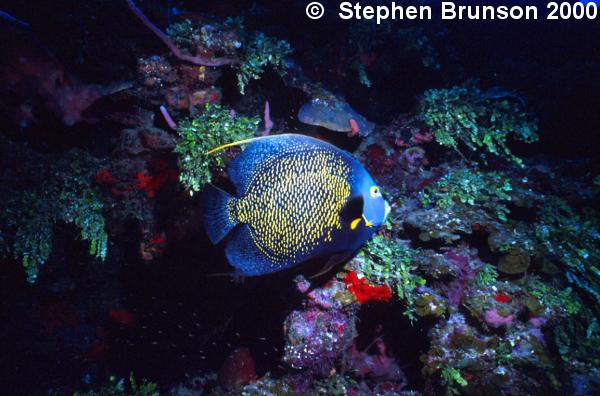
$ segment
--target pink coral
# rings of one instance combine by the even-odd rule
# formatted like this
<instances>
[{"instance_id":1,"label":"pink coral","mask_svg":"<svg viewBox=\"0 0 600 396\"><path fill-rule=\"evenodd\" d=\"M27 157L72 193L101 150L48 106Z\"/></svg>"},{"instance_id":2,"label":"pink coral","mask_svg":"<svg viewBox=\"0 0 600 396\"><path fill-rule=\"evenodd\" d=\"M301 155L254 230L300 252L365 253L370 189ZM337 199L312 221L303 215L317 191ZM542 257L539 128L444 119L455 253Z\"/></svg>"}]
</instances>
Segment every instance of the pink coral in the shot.
<instances>
[{"instance_id":1,"label":"pink coral","mask_svg":"<svg viewBox=\"0 0 600 396\"><path fill-rule=\"evenodd\" d=\"M270 108L269 101L265 101L264 114L264 129L265 130L261 131L261 135L264 136L269 135L274 125L273 121L271 120L270 113Z\"/></svg>"},{"instance_id":2,"label":"pink coral","mask_svg":"<svg viewBox=\"0 0 600 396\"><path fill-rule=\"evenodd\" d=\"M495 328L499 328L501 326L507 325L511 323L514 319L514 315L511 314L507 316L503 316L498 313L496 309L489 309L485 314L485 322L489 325Z\"/></svg>"}]
</instances>

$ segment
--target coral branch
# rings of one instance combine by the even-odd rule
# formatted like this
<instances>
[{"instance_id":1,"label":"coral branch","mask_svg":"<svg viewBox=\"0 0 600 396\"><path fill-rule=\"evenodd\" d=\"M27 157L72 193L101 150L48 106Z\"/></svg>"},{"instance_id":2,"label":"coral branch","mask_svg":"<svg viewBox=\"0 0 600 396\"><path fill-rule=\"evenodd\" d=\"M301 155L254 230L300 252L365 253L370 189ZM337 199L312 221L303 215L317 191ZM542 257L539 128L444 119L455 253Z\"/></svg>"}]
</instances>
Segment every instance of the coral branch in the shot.
<instances>
[{"instance_id":1,"label":"coral branch","mask_svg":"<svg viewBox=\"0 0 600 396\"><path fill-rule=\"evenodd\" d=\"M264 116L264 124L265 130L261 131L261 135L264 136L269 135L274 125L270 117L270 106L268 101L265 101Z\"/></svg>"},{"instance_id":2,"label":"coral branch","mask_svg":"<svg viewBox=\"0 0 600 396\"><path fill-rule=\"evenodd\" d=\"M176 46L176 45L169 37L147 18L143 12L134 4L132 0L126 0L129 8L142 22L148 28L166 45L177 58L191 63L197 65L209 66L216 67L235 63L235 59L225 58L218 58L212 59L203 57L198 55L194 56Z\"/></svg>"},{"instance_id":3,"label":"coral branch","mask_svg":"<svg viewBox=\"0 0 600 396\"><path fill-rule=\"evenodd\" d=\"M168 125L171 129L175 130L177 129L177 125L169 113L165 106L161 105L160 108L161 113L163 116Z\"/></svg>"}]
</instances>

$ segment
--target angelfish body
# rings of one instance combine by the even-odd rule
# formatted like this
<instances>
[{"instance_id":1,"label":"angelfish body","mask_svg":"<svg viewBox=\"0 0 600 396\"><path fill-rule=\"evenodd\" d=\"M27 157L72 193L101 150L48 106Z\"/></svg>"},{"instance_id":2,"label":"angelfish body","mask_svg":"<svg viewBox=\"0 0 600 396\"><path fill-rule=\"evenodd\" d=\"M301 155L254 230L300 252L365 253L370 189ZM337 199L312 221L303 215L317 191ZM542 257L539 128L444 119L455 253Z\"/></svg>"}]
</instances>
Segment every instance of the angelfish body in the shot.
<instances>
[{"instance_id":1,"label":"angelfish body","mask_svg":"<svg viewBox=\"0 0 600 396\"><path fill-rule=\"evenodd\" d=\"M249 276L267 274L296 266L316 256L336 254L351 254L372 236L377 226L383 222L389 209L373 180L361 164L348 153L328 143L302 135L287 134L251 139L243 152L232 161L228 168L228 173L239 195L233 196L211 185L207 185L203 198L205 227L212 242L217 243L228 235L232 234L226 245L226 256L239 274Z\"/></svg>"}]
</instances>

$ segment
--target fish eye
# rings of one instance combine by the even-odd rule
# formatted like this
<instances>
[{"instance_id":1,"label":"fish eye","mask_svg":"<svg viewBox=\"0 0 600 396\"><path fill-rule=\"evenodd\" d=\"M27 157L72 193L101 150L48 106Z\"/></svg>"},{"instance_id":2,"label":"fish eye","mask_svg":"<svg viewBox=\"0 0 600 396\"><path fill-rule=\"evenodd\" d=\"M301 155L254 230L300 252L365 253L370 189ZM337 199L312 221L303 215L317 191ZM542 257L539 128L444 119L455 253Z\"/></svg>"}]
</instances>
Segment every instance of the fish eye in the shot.
<instances>
[{"instance_id":1,"label":"fish eye","mask_svg":"<svg viewBox=\"0 0 600 396\"><path fill-rule=\"evenodd\" d=\"M372 186L370 189L370 194L372 198L380 197L381 195L381 193L378 187L376 186Z\"/></svg>"}]
</instances>

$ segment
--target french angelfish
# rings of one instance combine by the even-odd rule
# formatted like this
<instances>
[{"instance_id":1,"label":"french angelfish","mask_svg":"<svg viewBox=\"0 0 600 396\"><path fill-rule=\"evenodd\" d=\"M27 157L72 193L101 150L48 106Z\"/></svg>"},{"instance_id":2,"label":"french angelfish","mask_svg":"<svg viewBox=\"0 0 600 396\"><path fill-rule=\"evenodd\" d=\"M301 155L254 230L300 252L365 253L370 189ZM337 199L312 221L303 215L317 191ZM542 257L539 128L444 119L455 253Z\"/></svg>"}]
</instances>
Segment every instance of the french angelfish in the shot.
<instances>
[{"instance_id":1,"label":"french angelfish","mask_svg":"<svg viewBox=\"0 0 600 396\"><path fill-rule=\"evenodd\" d=\"M379 188L362 165L348 153L326 142L307 136L292 134L282 134L251 139L225 145L210 151L209 153L228 147L248 143L247 147L229 164L227 172L237 192L234 196L212 185L207 185L203 195L204 224L208 235L214 245L230 234L225 251L229 263L236 268L235 274L246 276L256 276L275 272L296 266L314 257L322 255L350 256L375 233L376 227L382 224L389 210L389 206L382 196Z\"/></svg>"}]
</instances>

